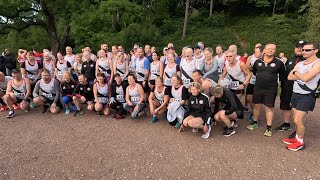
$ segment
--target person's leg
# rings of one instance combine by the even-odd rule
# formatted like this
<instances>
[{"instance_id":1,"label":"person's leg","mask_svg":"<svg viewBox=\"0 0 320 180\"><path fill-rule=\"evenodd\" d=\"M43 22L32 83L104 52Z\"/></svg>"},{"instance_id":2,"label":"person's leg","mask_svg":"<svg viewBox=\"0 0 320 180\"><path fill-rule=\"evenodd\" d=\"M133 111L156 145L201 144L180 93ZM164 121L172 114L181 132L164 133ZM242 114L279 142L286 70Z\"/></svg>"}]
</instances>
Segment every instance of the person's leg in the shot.
<instances>
[{"instance_id":1,"label":"person's leg","mask_svg":"<svg viewBox=\"0 0 320 180\"><path fill-rule=\"evenodd\" d=\"M75 96L73 96L73 102L75 105L78 111L82 110L81 109L80 104L80 98L79 98Z\"/></svg>"},{"instance_id":2,"label":"person's leg","mask_svg":"<svg viewBox=\"0 0 320 180\"><path fill-rule=\"evenodd\" d=\"M123 106L124 110L126 110L128 112L132 113L133 106L129 106L127 103L124 103Z\"/></svg>"},{"instance_id":3,"label":"person's leg","mask_svg":"<svg viewBox=\"0 0 320 180\"><path fill-rule=\"evenodd\" d=\"M60 108L57 104L56 107L50 107L50 112L53 114L58 114L60 112Z\"/></svg>"},{"instance_id":4,"label":"person's leg","mask_svg":"<svg viewBox=\"0 0 320 180\"><path fill-rule=\"evenodd\" d=\"M149 106L150 112L154 117L156 115L154 111L156 107L154 107L156 103L155 101L157 100L153 99L151 99L153 100L149 99Z\"/></svg>"},{"instance_id":5,"label":"person's leg","mask_svg":"<svg viewBox=\"0 0 320 180\"><path fill-rule=\"evenodd\" d=\"M302 111L298 110L296 110L295 117L294 116L294 121L296 128L296 136L299 141L301 138L302 142L301 143L303 142L305 131L304 120L307 113L307 112Z\"/></svg>"},{"instance_id":6,"label":"person's leg","mask_svg":"<svg viewBox=\"0 0 320 180\"><path fill-rule=\"evenodd\" d=\"M225 110L222 110L218 112L220 118L223 123L229 128L231 128L231 123L230 118L235 119L233 118L237 118L237 115L234 111L233 113L229 115L225 115Z\"/></svg>"},{"instance_id":7,"label":"person's leg","mask_svg":"<svg viewBox=\"0 0 320 180\"><path fill-rule=\"evenodd\" d=\"M23 110L27 110L29 107L29 102L27 101L22 101L20 104L20 108Z\"/></svg>"},{"instance_id":8,"label":"person's leg","mask_svg":"<svg viewBox=\"0 0 320 180\"><path fill-rule=\"evenodd\" d=\"M271 107L269 107L265 106L266 117L267 125L267 126L271 128L272 124L272 123L274 116L273 108Z\"/></svg>"},{"instance_id":9,"label":"person's leg","mask_svg":"<svg viewBox=\"0 0 320 180\"><path fill-rule=\"evenodd\" d=\"M16 103L17 100L16 99L13 93L9 93L11 94L7 94L3 96L3 99L5 103L9 108L11 110L15 109L13 108L13 104Z\"/></svg>"},{"instance_id":10,"label":"person's leg","mask_svg":"<svg viewBox=\"0 0 320 180\"><path fill-rule=\"evenodd\" d=\"M97 112L102 111L103 107L103 105L101 103L97 102L94 104L94 107Z\"/></svg>"},{"instance_id":11,"label":"person's leg","mask_svg":"<svg viewBox=\"0 0 320 180\"><path fill-rule=\"evenodd\" d=\"M92 111L94 110L94 103L92 101L88 101L87 104L87 110Z\"/></svg>"},{"instance_id":12,"label":"person's leg","mask_svg":"<svg viewBox=\"0 0 320 180\"><path fill-rule=\"evenodd\" d=\"M191 115L190 115L184 119L183 122L183 126L187 127L188 126L188 122L192 119L193 119L195 118Z\"/></svg>"},{"instance_id":13,"label":"person's leg","mask_svg":"<svg viewBox=\"0 0 320 180\"><path fill-rule=\"evenodd\" d=\"M292 110L283 110L282 113L284 121L284 123L290 123L291 111Z\"/></svg>"},{"instance_id":14,"label":"person's leg","mask_svg":"<svg viewBox=\"0 0 320 180\"><path fill-rule=\"evenodd\" d=\"M108 116L110 113L110 109L108 105L105 105L104 110L103 111L104 115Z\"/></svg>"},{"instance_id":15,"label":"person's leg","mask_svg":"<svg viewBox=\"0 0 320 180\"><path fill-rule=\"evenodd\" d=\"M36 105L37 106L44 106L46 101L45 99L40 96L36 97L33 99L33 101Z\"/></svg>"},{"instance_id":16,"label":"person's leg","mask_svg":"<svg viewBox=\"0 0 320 180\"><path fill-rule=\"evenodd\" d=\"M253 122L257 122L259 118L260 114L261 106L261 104L256 104L254 105L253 116Z\"/></svg>"},{"instance_id":17,"label":"person's leg","mask_svg":"<svg viewBox=\"0 0 320 180\"><path fill-rule=\"evenodd\" d=\"M198 118L193 118L188 121L188 126L194 128L202 129L204 128L204 124L203 126L204 122L203 119L200 117L196 117Z\"/></svg>"}]
</instances>

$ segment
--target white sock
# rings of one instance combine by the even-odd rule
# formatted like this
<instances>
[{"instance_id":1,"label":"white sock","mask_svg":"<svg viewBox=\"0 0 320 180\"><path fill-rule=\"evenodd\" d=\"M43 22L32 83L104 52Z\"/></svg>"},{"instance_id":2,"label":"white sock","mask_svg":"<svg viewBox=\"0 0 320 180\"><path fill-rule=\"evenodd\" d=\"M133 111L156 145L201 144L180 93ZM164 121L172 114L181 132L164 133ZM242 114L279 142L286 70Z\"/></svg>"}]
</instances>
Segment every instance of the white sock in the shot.
<instances>
[{"instance_id":1,"label":"white sock","mask_svg":"<svg viewBox=\"0 0 320 180\"><path fill-rule=\"evenodd\" d=\"M298 135L296 133L296 138L298 142L303 143L303 139L298 138Z\"/></svg>"}]
</instances>

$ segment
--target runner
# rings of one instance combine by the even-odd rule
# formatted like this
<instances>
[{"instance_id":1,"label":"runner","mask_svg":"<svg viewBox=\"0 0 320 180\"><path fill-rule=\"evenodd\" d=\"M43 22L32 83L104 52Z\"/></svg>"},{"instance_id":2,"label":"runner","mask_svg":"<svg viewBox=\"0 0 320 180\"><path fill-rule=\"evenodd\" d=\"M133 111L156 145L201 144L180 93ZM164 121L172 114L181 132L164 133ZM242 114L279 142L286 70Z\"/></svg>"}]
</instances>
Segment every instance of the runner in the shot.
<instances>
[{"instance_id":1,"label":"runner","mask_svg":"<svg viewBox=\"0 0 320 180\"><path fill-rule=\"evenodd\" d=\"M112 62L110 58L106 57L106 52L103 50L101 50L97 53L99 54L99 58L96 63L95 75L97 78L98 73L104 73L106 78L106 82L111 85L113 77ZM116 65L116 60L115 63Z\"/></svg>"},{"instance_id":2,"label":"runner","mask_svg":"<svg viewBox=\"0 0 320 180\"><path fill-rule=\"evenodd\" d=\"M109 97L110 93L108 83L107 85L106 80L105 73L98 73L97 76L97 80L94 85L93 88L94 97L95 101L95 110L100 117L102 114L106 115L106 116L110 114L109 105Z\"/></svg>"},{"instance_id":3,"label":"runner","mask_svg":"<svg viewBox=\"0 0 320 180\"><path fill-rule=\"evenodd\" d=\"M4 102L2 98L3 98L3 97L6 93L7 86L9 82L9 81L13 79L11 76L4 76L6 75L2 72L0 72L0 112L6 111L7 107L7 106Z\"/></svg>"},{"instance_id":4,"label":"runner","mask_svg":"<svg viewBox=\"0 0 320 180\"><path fill-rule=\"evenodd\" d=\"M150 74L148 84L150 88L150 89L154 88L155 84L155 81L157 77L162 77L163 75L163 66L162 62L159 61L159 56L157 52L153 52L155 53L152 53L152 62L150 64Z\"/></svg>"},{"instance_id":5,"label":"runner","mask_svg":"<svg viewBox=\"0 0 320 180\"><path fill-rule=\"evenodd\" d=\"M210 79L216 82L218 82L219 78L219 74L218 69L219 69L218 60L214 60L212 55L213 51L212 48L205 48L204 53L205 60L204 67L202 71L205 74L201 77L204 79Z\"/></svg>"},{"instance_id":6,"label":"runner","mask_svg":"<svg viewBox=\"0 0 320 180\"><path fill-rule=\"evenodd\" d=\"M72 75L73 79L77 79L77 76L75 70L73 68L75 61L75 56L72 52L72 48L69 46L67 46L66 49L66 55L64 56L64 60L68 61L72 67L71 66L72 71Z\"/></svg>"},{"instance_id":7,"label":"runner","mask_svg":"<svg viewBox=\"0 0 320 180\"><path fill-rule=\"evenodd\" d=\"M256 76L252 74L251 78L246 90L246 94L245 105L249 104L250 107L253 112L254 106L254 103L253 105L252 100L254 90L254 86L256 81ZM250 71L252 71L252 68L256 60L262 58L263 54L263 46L262 46L255 48L254 52L256 52L251 56L249 56L246 64ZM249 115L247 119L250 121L254 120L253 119L253 113L252 111L251 115ZM249 110L246 105L245 108L245 110L249 111Z\"/></svg>"},{"instance_id":8,"label":"runner","mask_svg":"<svg viewBox=\"0 0 320 180\"><path fill-rule=\"evenodd\" d=\"M285 64L286 68L286 72L285 77L281 83L280 107L281 111L282 109L282 114L284 122L283 124L276 128L274 129L278 131L292 130L290 123L291 110L292 108L290 104L291 99L293 91L293 87L294 81L292 81L288 80L288 76L295 66L298 63L305 60L302 54L302 50L303 46L308 42L302 41L300 41L295 44L294 51L295 56L289 59L288 59L286 63Z\"/></svg>"},{"instance_id":9,"label":"runner","mask_svg":"<svg viewBox=\"0 0 320 180\"><path fill-rule=\"evenodd\" d=\"M227 137L231 136L231 135L235 134L234 126L235 127L236 127L236 123L238 118L243 119L244 114L243 110L243 106L238 97L228 89L220 85L219 85L214 88L213 93L215 97L214 118L217 121L221 121L226 125L224 129L223 135ZM225 105L224 106L222 110L220 110L221 103Z\"/></svg>"},{"instance_id":10,"label":"runner","mask_svg":"<svg viewBox=\"0 0 320 180\"><path fill-rule=\"evenodd\" d=\"M83 55L83 57L85 61L82 63L81 74L84 74L86 77L87 81L91 84L93 84L95 78L95 74L96 62L90 59L90 53L88 52L84 52Z\"/></svg>"},{"instance_id":11,"label":"runner","mask_svg":"<svg viewBox=\"0 0 320 180\"><path fill-rule=\"evenodd\" d=\"M142 48L138 48L137 51L137 58L135 63L135 68L137 83L138 83L142 86L145 93L144 101L145 100L147 100L149 91L150 90L148 84L147 85L149 75L150 73L150 61L143 55L143 51Z\"/></svg>"},{"instance_id":12,"label":"runner","mask_svg":"<svg viewBox=\"0 0 320 180\"><path fill-rule=\"evenodd\" d=\"M151 122L154 123L158 120L158 116L163 114L166 112L167 108L168 107L166 107L169 101L169 99L170 89L164 86L163 81L164 80L160 77L157 77L155 81L155 85L151 90L149 97L149 101L150 111L153 116Z\"/></svg>"},{"instance_id":13,"label":"runner","mask_svg":"<svg viewBox=\"0 0 320 180\"><path fill-rule=\"evenodd\" d=\"M73 68L75 72L76 76L77 77L73 79L76 81L78 80L78 76L81 74L82 66L82 54L78 53L80 54L76 54L75 57L75 61L73 65Z\"/></svg>"},{"instance_id":14,"label":"runner","mask_svg":"<svg viewBox=\"0 0 320 180\"><path fill-rule=\"evenodd\" d=\"M24 78L28 78L30 81L31 87L31 91L33 91L34 87L38 80L39 79L41 78L41 73L42 65L35 60L34 56L32 51L28 51L27 54L27 59L23 64L22 62L21 68L21 72Z\"/></svg>"},{"instance_id":15,"label":"runner","mask_svg":"<svg viewBox=\"0 0 320 180\"><path fill-rule=\"evenodd\" d=\"M201 88L204 94L208 96L209 96L210 92L210 88L211 89L218 85L217 84L216 82L210 79L204 79L202 78L202 74L200 70L197 70L193 71L192 75L192 79L194 82L198 82L201 86Z\"/></svg>"},{"instance_id":16,"label":"runner","mask_svg":"<svg viewBox=\"0 0 320 180\"><path fill-rule=\"evenodd\" d=\"M208 96L202 93L201 85L197 82L192 82L189 88L189 92L190 91L192 95L190 96L188 100L188 104L185 112L183 121L179 131L180 132L185 128L183 127L189 127L193 128L192 132L198 132L200 128L201 129L203 130L202 138L206 139L209 138L211 130L211 110Z\"/></svg>"},{"instance_id":17,"label":"runner","mask_svg":"<svg viewBox=\"0 0 320 180\"><path fill-rule=\"evenodd\" d=\"M114 82L111 86L111 95L109 103L109 106L116 111L116 112L113 118L120 119L124 119L126 114L126 112L123 107L123 106L125 102L125 97L127 85L127 83L124 83L120 74L115 74L115 84Z\"/></svg>"},{"instance_id":18,"label":"runner","mask_svg":"<svg viewBox=\"0 0 320 180\"><path fill-rule=\"evenodd\" d=\"M174 126L177 128L179 128L184 118L185 105L187 105L188 94L188 90L182 85L182 81L181 77L177 75L173 75L171 79L172 83L172 85L170 93L170 101L168 105L167 120L168 120L170 125Z\"/></svg>"},{"instance_id":19,"label":"runner","mask_svg":"<svg viewBox=\"0 0 320 180\"><path fill-rule=\"evenodd\" d=\"M89 111L93 111L94 110L94 106L93 102L94 98L93 91L93 85L89 83L88 82L86 75L83 74L78 77L79 81L77 85L72 94L73 96L73 101L75 105L77 110L74 115L75 117L79 116L83 114L83 112L81 109L80 105L85 103L87 104L87 108Z\"/></svg>"},{"instance_id":20,"label":"runner","mask_svg":"<svg viewBox=\"0 0 320 180\"><path fill-rule=\"evenodd\" d=\"M30 83L28 78L23 78L21 73L17 70L13 70L12 73L13 78L9 80L9 81L7 85L6 93L3 97L3 101L7 104L6 105L9 109L10 110L8 116L7 114L7 118L13 118L15 115L15 113L13 105L15 103L20 103L20 108L23 110L29 111L29 105L30 101L31 89Z\"/></svg>"},{"instance_id":21,"label":"runner","mask_svg":"<svg viewBox=\"0 0 320 180\"><path fill-rule=\"evenodd\" d=\"M125 98L126 102L123 106L126 111L130 112L131 116L131 118L136 118L142 116L144 113L145 104L144 101L145 94L142 87L139 83L136 83L136 79L137 80L134 74L129 74L128 79L129 86L128 86L126 90L126 94ZM148 61L147 58L146 61Z\"/></svg>"},{"instance_id":22,"label":"runner","mask_svg":"<svg viewBox=\"0 0 320 180\"><path fill-rule=\"evenodd\" d=\"M255 61L252 72L256 77L256 82L254 87L253 98L253 103L255 104L253 114L254 117L252 123L246 129L253 130L258 128L258 119L260 114L261 104L265 105L266 116L267 124L267 128L265 131L264 135L268 137L272 137L272 131L271 127L274 116L273 109L278 89L278 77L281 82L285 76L285 67L282 61L275 57L274 54L276 51L276 45L272 43L268 43L265 47L264 51L265 53L262 59L259 59Z\"/></svg>"},{"instance_id":23,"label":"runner","mask_svg":"<svg viewBox=\"0 0 320 180\"><path fill-rule=\"evenodd\" d=\"M115 72L120 75L121 79L121 81L125 83L126 85L128 84L128 80L127 77L129 73L128 63L129 62L125 61L124 57L124 53L118 53L117 58L117 62L113 64L113 72Z\"/></svg>"},{"instance_id":24,"label":"runner","mask_svg":"<svg viewBox=\"0 0 320 180\"><path fill-rule=\"evenodd\" d=\"M244 92L244 90L249 83L250 79L252 75L246 64L239 60L236 60L236 54L232 51L227 51L226 54L227 61L226 62L225 67L221 76L219 80L219 84L223 84L225 81L225 77L227 77L227 80L230 82L229 87L231 91L238 95L239 99L241 99L241 97Z\"/></svg>"},{"instance_id":25,"label":"runner","mask_svg":"<svg viewBox=\"0 0 320 180\"><path fill-rule=\"evenodd\" d=\"M224 53L223 48L221 45L217 45L219 46L216 46L216 54L218 55L214 56L213 60L214 58L214 61L217 61L218 65L218 71L219 75L221 75L223 71L225 64L225 62L226 58Z\"/></svg>"},{"instance_id":26,"label":"runner","mask_svg":"<svg viewBox=\"0 0 320 180\"><path fill-rule=\"evenodd\" d=\"M179 66L175 63L174 59L174 55L172 54L168 54L167 56L168 60L168 64L165 66L163 76L164 81L164 85L168 88L171 89L172 85L172 83L171 78L175 75L179 75L180 77L180 70Z\"/></svg>"},{"instance_id":27,"label":"runner","mask_svg":"<svg viewBox=\"0 0 320 180\"><path fill-rule=\"evenodd\" d=\"M190 83L193 81L192 78L192 73L195 69L196 71L197 64L195 63L197 63L195 58L193 58L193 50L191 48L187 48L189 49L186 49L186 59L183 59L180 64L181 76L183 83L183 85L187 88L189 88Z\"/></svg>"},{"instance_id":28,"label":"runner","mask_svg":"<svg viewBox=\"0 0 320 180\"><path fill-rule=\"evenodd\" d=\"M203 71L205 63L205 57L203 53L202 54L201 46L197 45L194 48L194 58L196 61L196 68L202 71Z\"/></svg>"},{"instance_id":29,"label":"runner","mask_svg":"<svg viewBox=\"0 0 320 180\"><path fill-rule=\"evenodd\" d=\"M59 99L60 99L60 93L59 82L50 76L50 75L49 71L45 70L41 73L42 78L36 83L35 88L33 91L33 103L32 101L30 105L32 109L36 106L43 106L43 109L42 114L45 114L50 110L51 113L55 114L59 113L60 109L63 108L63 107Z\"/></svg>"},{"instance_id":30,"label":"runner","mask_svg":"<svg viewBox=\"0 0 320 180\"><path fill-rule=\"evenodd\" d=\"M61 97L62 102L65 107L65 114L69 114L71 107L75 112L76 110L76 108L72 108L72 102L73 102L72 98L72 94L77 84L76 82L71 79L71 74L70 76L69 72L64 72L63 75L63 81L60 85L60 89L62 98Z\"/></svg>"},{"instance_id":31,"label":"runner","mask_svg":"<svg viewBox=\"0 0 320 180\"><path fill-rule=\"evenodd\" d=\"M62 54L61 53L57 53L57 59L58 59L55 70L55 74L56 78L60 83L63 82L63 73L67 72L71 74L72 73L71 71L71 67L72 67L70 63L68 61L64 60L64 58Z\"/></svg>"},{"instance_id":32,"label":"runner","mask_svg":"<svg viewBox=\"0 0 320 180\"><path fill-rule=\"evenodd\" d=\"M46 51L43 55L43 70L45 70L45 69L49 71L51 77L55 77L55 64L51 57L51 53L47 52Z\"/></svg>"}]
</instances>

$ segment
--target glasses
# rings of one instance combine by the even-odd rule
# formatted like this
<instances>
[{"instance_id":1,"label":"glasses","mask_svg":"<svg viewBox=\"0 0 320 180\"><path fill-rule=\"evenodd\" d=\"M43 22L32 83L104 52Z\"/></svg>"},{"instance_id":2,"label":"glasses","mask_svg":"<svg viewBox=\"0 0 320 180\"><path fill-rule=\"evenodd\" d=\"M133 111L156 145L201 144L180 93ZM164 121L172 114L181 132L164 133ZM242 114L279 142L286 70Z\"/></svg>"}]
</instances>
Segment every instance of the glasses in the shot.
<instances>
[{"instance_id":1,"label":"glasses","mask_svg":"<svg viewBox=\"0 0 320 180\"><path fill-rule=\"evenodd\" d=\"M314 49L302 49L302 51L309 52L313 50L316 50Z\"/></svg>"}]
</instances>

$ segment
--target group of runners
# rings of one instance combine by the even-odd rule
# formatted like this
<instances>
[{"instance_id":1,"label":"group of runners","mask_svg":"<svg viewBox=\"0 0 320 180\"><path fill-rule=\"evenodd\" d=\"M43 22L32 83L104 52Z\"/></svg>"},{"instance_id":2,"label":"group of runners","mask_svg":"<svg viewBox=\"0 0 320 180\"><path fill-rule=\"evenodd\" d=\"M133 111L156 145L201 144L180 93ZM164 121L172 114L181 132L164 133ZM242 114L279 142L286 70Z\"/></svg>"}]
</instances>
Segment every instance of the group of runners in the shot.
<instances>
[{"instance_id":1,"label":"group of runners","mask_svg":"<svg viewBox=\"0 0 320 180\"><path fill-rule=\"evenodd\" d=\"M317 55L319 44L300 41L295 44L294 50L295 56L285 60L275 56L277 46L273 42L263 45L259 43L255 45L252 55L246 57L238 55L236 45L230 45L225 51L221 45L216 46L215 53L211 47L206 47L200 42L193 47L184 47L180 56L176 52L171 42L163 50L161 54L153 47L146 44L143 48L136 44L128 55L122 46L112 46L110 53L107 44L101 44L101 48L96 55L92 53L90 47L83 48L81 53L74 55L71 47L66 47L66 53L59 52L55 56L45 49L41 54L34 51L19 50L18 62L20 63L20 71L15 69L0 73L0 95L1 111L9 110L7 118L13 118L16 114L15 110L20 108L27 112L39 106L43 107L42 114L49 112L56 114L65 108L65 114L69 114L73 111L75 117L83 114L85 109L96 112L100 116L113 114L113 118L123 119L129 114L132 119L151 113L151 122L155 124L160 118L164 119L181 132L189 126L193 132L203 131L202 138L209 138L213 122L221 121L224 125L223 135L227 137L236 133L237 119L244 119L244 112L251 112L248 117L249 123L246 129L253 130L257 128L262 105L266 113L266 128L264 135L268 137L272 136L272 125L274 117L274 107L279 83L281 88L280 107L283 113L283 124L274 130L280 131L296 129L288 138L283 139L289 150L296 151L304 148L304 123L306 114L314 109L320 76L320 61ZM294 123L294 129L290 124L291 116ZM243 97L245 104L240 103Z\"/></svg>"}]
</instances>

